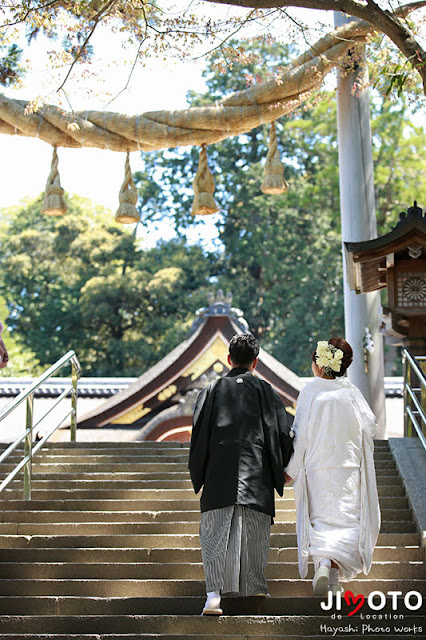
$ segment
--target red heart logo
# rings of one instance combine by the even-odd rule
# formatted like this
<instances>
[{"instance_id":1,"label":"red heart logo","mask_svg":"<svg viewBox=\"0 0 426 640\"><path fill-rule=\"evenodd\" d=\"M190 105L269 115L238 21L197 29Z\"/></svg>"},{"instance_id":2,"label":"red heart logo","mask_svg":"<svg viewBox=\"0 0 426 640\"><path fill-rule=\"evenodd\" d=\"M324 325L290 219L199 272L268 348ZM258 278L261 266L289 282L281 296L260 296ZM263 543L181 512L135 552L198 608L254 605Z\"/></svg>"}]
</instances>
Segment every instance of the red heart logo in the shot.
<instances>
[{"instance_id":1,"label":"red heart logo","mask_svg":"<svg viewBox=\"0 0 426 640\"><path fill-rule=\"evenodd\" d=\"M355 605L356 605L356 608L348 614L348 616L352 616L353 615L364 605L365 599L364 595L360 594L356 596L350 591L346 591L344 595L344 598L348 606Z\"/></svg>"}]
</instances>

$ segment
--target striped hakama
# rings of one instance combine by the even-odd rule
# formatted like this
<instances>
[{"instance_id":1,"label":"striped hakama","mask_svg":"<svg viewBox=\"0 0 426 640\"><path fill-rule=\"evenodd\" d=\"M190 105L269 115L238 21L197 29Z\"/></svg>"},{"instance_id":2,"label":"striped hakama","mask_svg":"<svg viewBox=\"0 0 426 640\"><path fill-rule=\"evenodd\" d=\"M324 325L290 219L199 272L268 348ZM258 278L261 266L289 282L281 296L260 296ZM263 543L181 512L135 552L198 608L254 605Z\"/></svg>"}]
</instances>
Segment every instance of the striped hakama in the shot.
<instances>
[{"instance_id":1,"label":"striped hakama","mask_svg":"<svg viewBox=\"0 0 426 640\"><path fill-rule=\"evenodd\" d=\"M243 596L250 596L262 593L266 594L268 590L266 579L264 574L270 546L270 536L271 516L242 505L235 505L227 507L201 512L200 529L200 539L207 592L217 591L223 594L231 594Z\"/></svg>"}]
</instances>

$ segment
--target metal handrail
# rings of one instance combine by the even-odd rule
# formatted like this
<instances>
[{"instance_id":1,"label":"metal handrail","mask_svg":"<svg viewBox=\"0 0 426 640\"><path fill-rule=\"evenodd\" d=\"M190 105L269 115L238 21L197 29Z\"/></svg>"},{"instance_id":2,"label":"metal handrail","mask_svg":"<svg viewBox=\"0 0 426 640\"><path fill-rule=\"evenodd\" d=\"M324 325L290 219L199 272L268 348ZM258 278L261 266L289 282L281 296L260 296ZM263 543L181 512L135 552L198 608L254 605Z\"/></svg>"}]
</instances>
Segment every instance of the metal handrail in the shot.
<instances>
[{"instance_id":1,"label":"metal handrail","mask_svg":"<svg viewBox=\"0 0 426 640\"><path fill-rule=\"evenodd\" d=\"M44 444L69 416L71 417L70 426L70 439L75 443L77 424L77 410L78 380L81 374L81 367L74 350L70 350L27 388L22 392L0 411L0 422L13 412L22 402L26 401L26 431L0 455L0 464L6 460L22 441L24 441L24 458L0 484L0 492L13 480L20 471L24 468L24 500L31 500L31 484L32 458L41 448ZM38 421L34 426L33 421L34 393L42 384L70 362L72 368L71 385L64 390L55 403ZM71 410L64 415L49 433L42 438L37 444L33 447L33 432L35 427L39 426L67 395L71 390Z\"/></svg>"},{"instance_id":2,"label":"metal handrail","mask_svg":"<svg viewBox=\"0 0 426 640\"><path fill-rule=\"evenodd\" d=\"M408 406L406 410L414 427L417 434L417 435L422 443L424 448L426 449L426 439L422 431L421 427L418 423L413 411Z\"/></svg>"},{"instance_id":3,"label":"metal handrail","mask_svg":"<svg viewBox=\"0 0 426 640\"><path fill-rule=\"evenodd\" d=\"M403 353L404 383L404 436L407 437L417 436L426 450L426 377L423 371L420 363L426 361L426 356L413 356L404 348ZM415 385L412 384L415 380Z\"/></svg>"}]
</instances>

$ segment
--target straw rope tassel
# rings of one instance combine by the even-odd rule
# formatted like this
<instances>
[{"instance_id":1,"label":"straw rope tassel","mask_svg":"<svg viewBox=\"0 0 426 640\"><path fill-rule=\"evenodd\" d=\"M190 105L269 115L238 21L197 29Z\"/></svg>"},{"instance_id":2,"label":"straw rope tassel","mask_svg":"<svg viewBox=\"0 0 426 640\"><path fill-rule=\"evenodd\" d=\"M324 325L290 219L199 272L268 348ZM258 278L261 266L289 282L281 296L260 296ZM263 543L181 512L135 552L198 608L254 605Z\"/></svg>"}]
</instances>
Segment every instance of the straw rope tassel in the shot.
<instances>
[{"instance_id":1,"label":"straw rope tassel","mask_svg":"<svg viewBox=\"0 0 426 640\"><path fill-rule=\"evenodd\" d=\"M207 148L206 144L203 144L199 156L199 164L197 172L193 182L192 183L195 195L192 208L192 215L205 215L212 214L218 211L219 209L213 197L215 186L213 176L208 166L207 159Z\"/></svg>"},{"instance_id":2,"label":"straw rope tassel","mask_svg":"<svg viewBox=\"0 0 426 640\"><path fill-rule=\"evenodd\" d=\"M53 151L52 160L50 173L46 185L42 210L42 214L53 216L60 216L65 214L67 210L67 207L63 197L64 190L61 186L58 168L58 159L57 148L54 146Z\"/></svg>"},{"instance_id":3,"label":"straw rope tassel","mask_svg":"<svg viewBox=\"0 0 426 640\"><path fill-rule=\"evenodd\" d=\"M116 221L121 223L128 224L140 221L140 216L136 208L138 198L138 194L132 175L129 158L129 153L127 153L125 164L125 177L119 193L119 207L115 216Z\"/></svg>"},{"instance_id":4,"label":"straw rope tassel","mask_svg":"<svg viewBox=\"0 0 426 640\"><path fill-rule=\"evenodd\" d=\"M264 170L265 176L261 186L261 191L266 194L271 194L276 195L285 192L288 188L288 184L284 177L284 166L280 159L276 134L275 123L272 123L270 129L270 134L269 145Z\"/></svg>"}]
</instances>

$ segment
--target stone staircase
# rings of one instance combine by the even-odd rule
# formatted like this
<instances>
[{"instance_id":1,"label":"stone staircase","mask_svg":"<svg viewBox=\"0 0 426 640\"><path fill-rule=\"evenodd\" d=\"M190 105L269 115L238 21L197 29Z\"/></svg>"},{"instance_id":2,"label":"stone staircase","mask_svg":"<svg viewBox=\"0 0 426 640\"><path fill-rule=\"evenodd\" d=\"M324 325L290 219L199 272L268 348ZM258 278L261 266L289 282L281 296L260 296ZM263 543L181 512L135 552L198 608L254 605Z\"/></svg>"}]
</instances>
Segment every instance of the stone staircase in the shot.
<instances>
[{"instance_id":1,"label":"stone staircase","mask_svg":"<svg viewBox=\"0 0 426 640\"><path fill-rule=\"evenodd\" d=\"M347 617L351 609L343 602L340 621L331 619L331 612L320 608L320 599L312 597L312 568L307 580L301 580L298 575L293 488L286 488L283 500L278 498L276 522L272 528L271 545L267 575L271 598L223 598L224 616L217 618L200 616L205 594L198 537L199 503L192 490L187 470L188 446L177 443L106 443L48 444L34 460L32 501L22 501L22 480L15 480L0 496L1 515L0 534L0 637L6 639L42 638L98 640L102 638L188 640L264 640L268 638L319 638L332 637L419 638L418 627L424 627L424 610L408 611L399 596L396 611L392 611L390 597L381 611L374 611L365 605L355 616ZM367 595L373 591L425 592L424 556L408 505L408 501L386 441L376 441L375 456L383 523L371 573L344 586L355 594ZM1 471L3 478L22 457L22 452L16 452ZM402 615L404 620L382 619L395 614ZM333 631L350 624L355 631ZM361 619L361 615L375 615L376 619ZM363 629L363 623L377 630ZM394 625L410 629L401 632Z\"/></svg>"}]
</instances>

